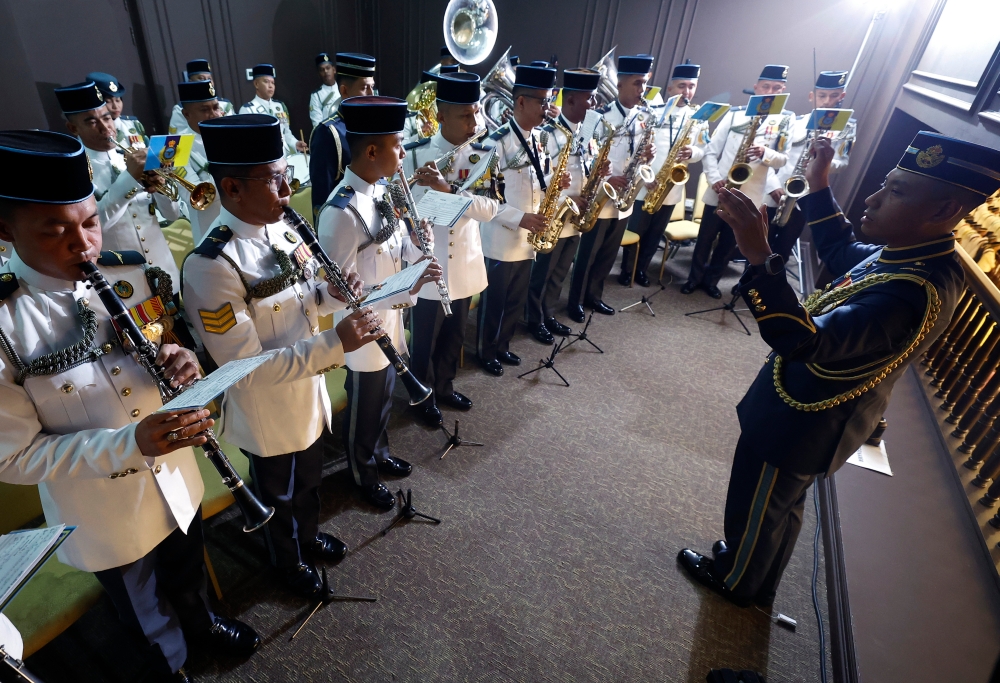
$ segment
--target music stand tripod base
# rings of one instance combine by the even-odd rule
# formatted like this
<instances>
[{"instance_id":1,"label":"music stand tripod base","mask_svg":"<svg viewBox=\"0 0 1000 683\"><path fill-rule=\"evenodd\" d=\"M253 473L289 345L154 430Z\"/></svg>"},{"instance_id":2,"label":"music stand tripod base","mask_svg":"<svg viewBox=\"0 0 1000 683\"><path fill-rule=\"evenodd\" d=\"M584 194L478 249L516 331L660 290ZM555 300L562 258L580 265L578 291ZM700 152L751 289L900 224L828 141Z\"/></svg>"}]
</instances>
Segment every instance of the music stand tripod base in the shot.
<instances>
[{"instance_id":1,"label":"music stand tripod base","mask_svg":"<svg viewBox=\"0 0 1000 683\"><path fill-rule=\"evenodd\" d=\"M455 428L453 433L449 433L442 423L440 429L445 433L448 438L445 449L439 459L443 459L452 449L465 446L479 447L485 446L482 443L464 440L459 436L459 420L455 419Z\"/></svg>"},{"instance_id":2,"label":"music stand tripod base","mask_svg":"<svg viewBox=\"0 0 1000 683\"><path fill-rule=\"evenodd\" d=\"M732 298L729 303L717 307L686 313L685 316L686 317L717 311L723 311L732 313L742 327L747 336L752 336L747 326L739 315L740 312L744 312L748 309L736 309L736 303L741 296L738 292L732 296Z\"/></svg>"},{"instance_id":3,"label":"music stand tripod base","mask_svg":"<svg viewBox=\"0 0 1000 683\"><path fill-rule=\"evenodd\" d=\"M442 520L425 514L418 511L412 504L412 489L408 489L404 496L402 489L397 492L400 506L399 514L386 528L381 531L381 535L384 536L395 526L405 519L407 520L419 517L428 520L434 524L440 524Z\"/></svg>"},{"instance_id":4,"label":"music stand tripod base","mask_svg":"<svg viewBox=\"0 0 1000 683\"><path fill-rule=\"evenodd\" d=\"M645 305L649 313L654 318L656 315L650 304L650 303L655 296L667 288L661 283L658 289L648 296L643 295L639 301L619 309L619 312L623 312L635 307L642 305Z\"/></svg>"},{"instance_id":5,"label":"music stand tripod base","mask_svg":"<svg viewBox=\"0 0 1000 683\"><path fill-rule=\"evenodd\" d=\"M593 318L594 313L592 311L580 333L572 333L568 336L575 337L575 339L567 344L560 350L564 350L579 341L584 341L588 343L599 352L603 355L604 351L589 338L588 333L588 329Z\"/></svg>"},{"instance_id":6,"label":"music stand tripod base","mask_svg":"<svg viewBox=\"0 0 1000 683\"><path fill-rule=\"evenodd\" d=\"M558 353L563 349L563 345L566 340L565 336L554 344L551 352L548 358L540 359L539 364L536 368L525 372L517 376L519 379L525 377L546 368L551 369L568 388L570 384L560 372L554 366L555 359Z\"/></svg>"},{"instance_id":7,"label":"music stand tripod base","mask_svg":"<svg viewBox=\"0 0 1000 683\"><path fill-rule=\"evenodd\" d=\"M360 596L338 595L330 588L327 575L326 567L322 568L322 578L323 596L317 603L310 613L292 635L289 639L289 642L293 641L309 622L314 615L324 606L333 602L351 601L354 602L377 602L377 598L373 596Z\"/></svg>"}]
</instances>

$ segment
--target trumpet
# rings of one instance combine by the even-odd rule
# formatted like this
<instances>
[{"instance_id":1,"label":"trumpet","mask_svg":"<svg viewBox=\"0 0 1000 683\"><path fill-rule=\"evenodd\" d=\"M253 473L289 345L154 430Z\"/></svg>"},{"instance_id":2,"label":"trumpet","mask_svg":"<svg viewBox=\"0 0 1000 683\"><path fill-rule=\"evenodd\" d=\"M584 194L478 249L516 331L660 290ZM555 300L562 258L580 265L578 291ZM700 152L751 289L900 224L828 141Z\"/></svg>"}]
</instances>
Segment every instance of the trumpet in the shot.
<instances>
[{"instance_id":1,"label":"trumpet","mask_svg":"<svg viewBox=\"0 0 1000 683\"><path fill-rule=\"evenodd\" d=\"M196 185L178 175L171 168L159 168L145 173L158 175L166 180L164 187L156 187L155 191L159 192L173 201L177 201L179 197L178 185L189 193L189 204L194 210L202 211L208 208L215 200L217 196L217 191L214 185L208 182L203 182ZM109 136L109 141L115 144L118 149L127 155L134 154L136 150L130 147L126 147L116 140L113 136Z\"/></svg>"},{"instance_id":2,"label":"trumpet","mask_svg":"<svg viewBox=\"0 0 1000 683\"><path fill-rule=\"evenodd\" d=\"M478 129L474 135L464 142L458 145L445 154L433 161L435 168L442 169L441 162L445 162L445 166L453 160L458 152L470 145L481 141L489 132L488 128ZM417 175L413 174L406 181L408 185L412 185Z\"/></svg>"},{"instance_id":3,"label":"trumpet","mask_svg":"<svg viewBox=\"0 0 1000 683\"><path fill-rule=\"evenodd\" d=\"M182 393L184 388L172 388L163 375L163 368L156 364L157 347L144 336L122 301L93 263L86 261L78 266L101 300L120 332L123 349L134 356L141 366L150 374L157 386L164 403ZM265 505L250 491L232 465L210 428L201 433L207 437L207 442L200 447L221 475L224 483L232 494L244 518L244 532L254 531L268 522L274 513L274 508Z\"/></svg>"},{"instance_id":4,"label":"trumpet","mask_svg":"<svg viewBox=\"0 0 1000 683\"><path fill-rule=\"evenodd\" d=\"M731 189L740 187L750 179L753 173L753 168L746 160L750 146L755 138L759 127L765 116L753 116L734 159L734 162L727 175L726 188Z\"/></svg>"},{"instance_id":5,"label":"trumpet","mask_svg":"<svg viewBox=\"0 0 1000 683\"><path fill-rule=\"evenodd\" d=\"M290 207L285 206L283 220L297 232L311 253L322 264L327 281L333 284L341 293L352 311L357 312L364 308L364 303L356 296L344 277L339 265L330 258L317 240L315 234L303 217ZM421 383L410 371L393 345L387 333L383 332L375 341L396 371L399 378L404 385L409 395L410 405L417 405L431 397L433 391Z\"/></svg>"}]
</instances>

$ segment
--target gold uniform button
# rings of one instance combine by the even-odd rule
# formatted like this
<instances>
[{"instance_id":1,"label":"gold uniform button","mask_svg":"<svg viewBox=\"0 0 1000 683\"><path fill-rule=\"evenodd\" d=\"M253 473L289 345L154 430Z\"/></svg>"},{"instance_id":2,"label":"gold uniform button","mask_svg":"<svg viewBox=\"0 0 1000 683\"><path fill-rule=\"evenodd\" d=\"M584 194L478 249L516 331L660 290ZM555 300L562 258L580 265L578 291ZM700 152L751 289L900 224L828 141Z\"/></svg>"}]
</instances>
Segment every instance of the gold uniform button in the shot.
<instances>
[{"instance_id":1,"label":"gold uniform button","mask_svg":"<svg viewBox=\"0 0 1000 683\"><path fill-rule=\"evenodd\" d=\"M298 297L300 300L304 299L304 294L301 292L298 293Z\"/></svg>"},{"instance_id":2,"label":"gold uniform button","mask_svg":"<svg viewBox=\"0 0 1000 683\"><path fill-rule=\"evenodd\" d=\"M451 254L449 254L449 259L453 258L453 255Z\"/></svg>"},{"instance_id":3,"label":"gold uniform button","mask_svg":"<svg viewBox=\"0 0 1000 683\"><path fill-rule=\"evenodd\" d=\"M133 213L132 216L133 218L137 218L137 214L135 213Z\"/></svg>"},{"instance_id":4,"label":"gold uniform button","mask_svg":"<svg viewBox=\"0 0 1000 683\"><path fill-rule=\"evenodd\" d=\"M113 473L109 475L108 478L113 480L119 477L118 473Z\"/></svg>"},{"instance_id":5,"label":"gold uniform button","mask_svg":"<svg viewBox=\"0 0 1000 683\"><path fill-rule=\"evenodd\" d=\"M72 383L66 383L61 387L61 391L66 394L72 393L76 389Z\"/></svg>"},{"instance_id":6,"label":"gold uniform button","mask_svg":"<svg viewBox=\"0 0 1000 683\"><path fill-rule=\"evenodd\" d=\"M151 260L148 260L147 263L149 265L153 265Z\"/></svg>"},{"instance_id":7,"label":"gold uniform button","mask_svg":"<svg viewBox=\"0 0 1000 683\"><path fill-rule=\"evenodd\" d=\"M455 243L453 242L449 242L449 246L454 246Z\"/></svg>"},{"instance_id":8,"label":"gold uniform button","mask_svg":"<svg viewBox=\"0 0 1000 683\"><path fill-rule=\"evenodd\" d=\"M146 240L146 238L142 237L140 237L140 241L143 242L147 241Z\"/></svg>"},{"instance_id":9,"label":"gold uniform button","mask_svg":"<svg viewBox=\"0 0 1000 683\"><path fill-rule=\"evenodd\" d=\"M2 253L6 252L6 246L2 245L0 245L0 253Z\"/></svg>"},{"instance_id":10,"label":"gold uniform button","mask_svg":"<svg viewBox=\"0 0 1000 683\"><path fill-rule=\"evenodd\" d=\"M454 230L453 229L449 231L449 234L454 234Z\"/></svg>"},{"instance_id":11,"label":"gold uniform button","mask_svg":"<svg viewBox=\"0 0 1000 683\"><path fill-rule=\"evenodd\" d=\"M113 376L118 376L121 372L121 368L118 366L116 366L112 368L111 373Z\"/></svg>"},{"instance_id":12,"label":"gold uniform button","mask_svg":"<svg viewBox=\"0 0 1000 683\"><path fill-rule=\"evenodd\" d=\"M158 474L160 473L162 469L162 465L158 465L153 469L154 474Z\"/></svg>"},{"instance_id":13,"label":"gold uniform button","mask_svg":"<svg viewBox=\"0 0 1000 683\"><path fill-rule=\"evenodd\" d=\"M89 306L89 298L83 298L81 301L84 306Z\"/></svg>"},{"instance_id":14,"label":"gold uniform button","mask_svg":"<svg viewBox=\"0 0 1000 683\"><path fill-rule=\"evenodd\" d=\"M149 253L149 249L144 249L144 253L148 253L147 254Z\"/></svg>"},{"instance_id":15,"label":"gold uniform button","mask_svg":"<svg viewBox=\"0 0 1000 683\"><path fill-rule=\"evenodd\" d=\"M756 305L754 309L758 312L762 312L766 310L766 306L764 305Z\"/></svg>"},{"instance_id":16,"label":"gold uniform button","mask_svg":"<svg viewBox=\"0 0 1000 683\"><path fill-rule=\"evenodd\" d=\"M381 254L382 252L382 248L378 248L377 250L377 254Z\"/></svg>"},{"instance_id":17,"label":"gold uniform button","mask_svg":"<svg viewBox=\"0 0 1000 683\"><path fill-rule=\"evenodd\" d=\"M305 313L308 317L310 314L310 310L306 308Z\"/></svg>"},{"instance_id":18,"label":"gold uniform button","mask_svg":"<svg viewBox=\"0 0 1000 683\"><path fill-rule=\"evenodd\" d=\"M276 303L273 306L273 311L276 312L280 312L281 308L280 304Z\"/></svg>"},{"instance_id":19,"label":"gold uniform button","mask_svg":"<svg viewBox=\"0 0 1000 683\"><path fill-rule=\"evenodd\" d=\"M138 417L140 413L140 409L133 409L130 414L132 418Z\"/></svg>"},{"instance_id":20,"label":"gold uniform button","mask_svg":"<svg viewBox=\"0 0 1000 683\"><path fill-rule=\"evenodd\" d=\"M312 326L310 329L311 333L313 334L317 334L318 332L318 327L316 326Z\"/></svg>"},{"instance_id":21,"label":"gold uniform button","mask_svg":"<svg viewBox=\"0 0 1000 683\"><path fill-rule=\"evenodd\" d=\"M105 354L110 353L113 347L111 343L104 343L101 348L102 350Z\"/></svg>"},{"instance_id":22,"label":"gold uniform button","mask_svg":"<svg viewBox=\"0 0 1000 683\"><path fill-rule=\"evenodd\" d=\"M121 394L123 397L127 397L131 395L132 391L131 388L126 387L121 390Z\"/></svg>"}]
</instances>

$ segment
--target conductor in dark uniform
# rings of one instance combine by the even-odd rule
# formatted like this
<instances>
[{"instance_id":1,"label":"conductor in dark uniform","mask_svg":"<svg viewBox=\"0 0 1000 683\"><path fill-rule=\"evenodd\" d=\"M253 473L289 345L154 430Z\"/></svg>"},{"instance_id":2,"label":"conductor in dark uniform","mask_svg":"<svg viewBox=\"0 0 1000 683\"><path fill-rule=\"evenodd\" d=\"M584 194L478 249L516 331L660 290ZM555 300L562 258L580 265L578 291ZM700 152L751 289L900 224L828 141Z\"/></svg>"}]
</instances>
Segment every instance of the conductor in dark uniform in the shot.
<instances>
[{"instance_id":1,"label":"conductor in dark uniform","mask_svg":"<svg viewBox=\"0 0 1000 683\"><path fill-rule=\"evenodd\" d=\"M829 189L828 175L835 151L829 140L817 139L807 173L811 193L799 200L821 259L842 276L800 305L785 276L782 259L767 246L768 214L740 192L722 188L718 213L733 229L740 249L751 265L737 285L772 352L737 409L742 433L736 448L725 509L725 539L713 545L714 559L684 548L677 560L694 578L740 606L771 604L799 533L807 490L818 474L833 475L864 442L882 417L896 379L946 328L965 284L952 230L963 216L1000 187L1000 151L921 131L876 193L867 198L861 226L866 236L887 246L858 242Z\"/></svg>"}]
</instances>

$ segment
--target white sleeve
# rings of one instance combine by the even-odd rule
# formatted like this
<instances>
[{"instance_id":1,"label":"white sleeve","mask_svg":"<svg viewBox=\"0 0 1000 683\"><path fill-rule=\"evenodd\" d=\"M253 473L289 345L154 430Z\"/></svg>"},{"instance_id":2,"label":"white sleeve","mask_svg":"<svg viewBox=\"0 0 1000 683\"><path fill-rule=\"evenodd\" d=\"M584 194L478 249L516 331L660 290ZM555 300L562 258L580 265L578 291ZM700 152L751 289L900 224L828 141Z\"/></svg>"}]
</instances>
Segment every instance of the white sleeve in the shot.
<instances>
[{"instance_id":1,"label":"white sleeve","mask_svg":"<svg viewBox=\"0 0 1000 683\"><path fill-rule=\"evenodd\" d=\"M127 172L122 172L111 185L106 193L97 203L99 216L102 226L111 225L121 218L128 209L130 200L139 192L144 190L143 186Z\"/></svg>"},{"instance_id":2,"label":"white sleeve","mask_svg":"<svg viewBox=\"0 0 1000 683\"><path fill-rule=\"evenodd\" d=\"M735 113L732 113L724 118L717 127L704 151L703 164L709 186L725 178L718 165L727 142Z\"/></svg>"},{"instance_id":3,"label":"white sleeve","mask_svg":"<svg viewBox=\"0 0 1000 683\"><path fill-rule=\"evenodd\" d=\"M165 220L174 221L181 217L180 201L171 201L168 197L156 192L153 196L157 209ZM181 191L186 194L186 189Z\"/></svg>"},{"instance_id":4,"label":"white sleeve","mask_svg":"<svg viewBox=\"0 0 1000 683\"><path fill-rule=\"evenodd\" d=\"M323 109L320 98L320 92L316 91L310 95L309 108L309 116L313 126L314 127L318 126L322 120Z\"/></svg>"},{"instance_id":5,"label":"white sleeve","mask_svg":"<svg viewBox=\"0 0 1000 683\"><path fill-rule=\"evenodd\" d=\"M470 197L472 201L464 216L480 222L488 222L494 220L499 213L502 207L497 200L487 197L471 193L467 191L460 193L463 196Z\"/></svg>"}]
</instances>

